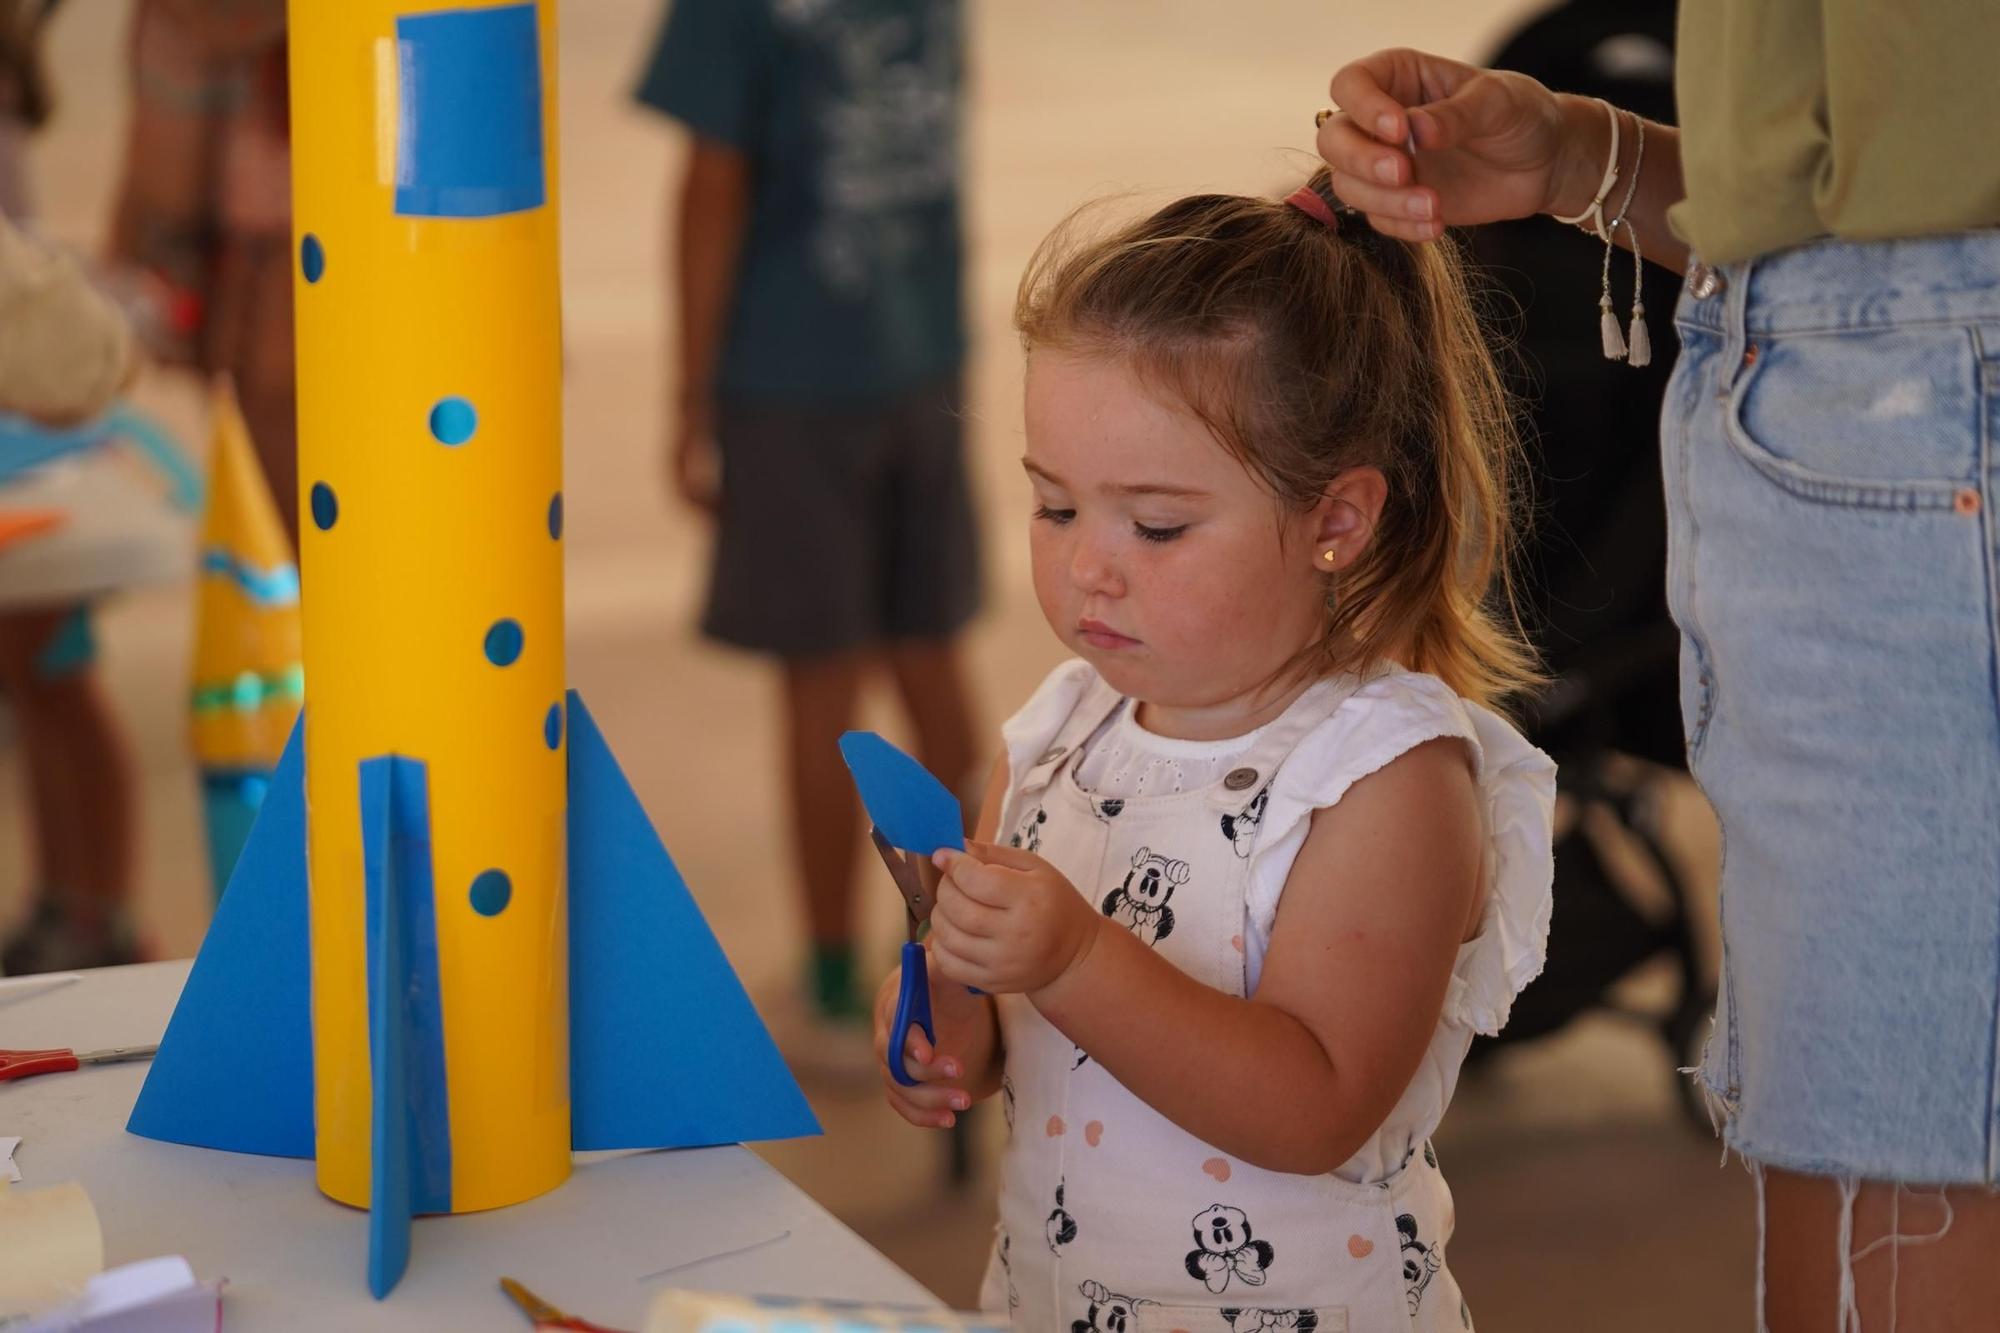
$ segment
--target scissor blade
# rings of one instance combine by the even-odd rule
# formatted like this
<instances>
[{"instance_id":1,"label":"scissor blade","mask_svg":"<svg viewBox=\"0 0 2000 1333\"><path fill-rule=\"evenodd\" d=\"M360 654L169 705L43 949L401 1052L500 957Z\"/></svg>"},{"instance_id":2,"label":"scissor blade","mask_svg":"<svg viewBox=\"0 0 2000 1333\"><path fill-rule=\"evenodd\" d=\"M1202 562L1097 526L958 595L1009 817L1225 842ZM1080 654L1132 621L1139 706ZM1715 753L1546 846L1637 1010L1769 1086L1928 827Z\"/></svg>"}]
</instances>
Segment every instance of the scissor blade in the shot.
<instances>
[{"instance_id":1,"label":"scissor blade","mask_svg":"<svg viewBox=\"0 0 2000 1333\"><path fill-rule=\"evenodd\" d=\"M80 1064L100 1064L125 1062L151 1059L158 1053L158 1044L145 1044L90 1052L78 1053L77 1058Z\"/></svg>"},{"instance_id":2,"label":"scissor blade","mask_svg":"<svg viewBox=\"0 0 2000 1333\"><path fill-rule=\"evenodd\" d=\"M915 938L919 927L928 922L935 904L935 881L926 877L923 872L928 863L912 855L907 855L892 844L879 828L870 826L870 838L904 900L910 921L911 938Z\"/></svg>"}]
</instances>

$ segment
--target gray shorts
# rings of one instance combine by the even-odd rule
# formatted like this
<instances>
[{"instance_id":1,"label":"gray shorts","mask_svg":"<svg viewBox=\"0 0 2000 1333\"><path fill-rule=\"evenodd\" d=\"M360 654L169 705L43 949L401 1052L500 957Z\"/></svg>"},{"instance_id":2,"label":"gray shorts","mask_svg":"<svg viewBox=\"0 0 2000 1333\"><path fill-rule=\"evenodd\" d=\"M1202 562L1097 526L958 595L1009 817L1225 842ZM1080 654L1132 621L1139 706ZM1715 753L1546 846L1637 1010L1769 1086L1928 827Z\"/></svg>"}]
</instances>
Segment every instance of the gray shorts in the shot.
<instances>
[{"instance_id":1,"label":"gray shorts","mask_svg":"<svg viewBox=\"0 0 2000 1333\"><path fill-rule=\"evenodd\" d=\"M888 401L860 406L806 407L725 402L718 410L716 436L722 463L722 499L703 633L724 643L785 658L806 658L898 641L946 638L963 628L979 608L980 590L979 545L966 467L959 382L956 376Z\"/></svg>"}]
</instances>

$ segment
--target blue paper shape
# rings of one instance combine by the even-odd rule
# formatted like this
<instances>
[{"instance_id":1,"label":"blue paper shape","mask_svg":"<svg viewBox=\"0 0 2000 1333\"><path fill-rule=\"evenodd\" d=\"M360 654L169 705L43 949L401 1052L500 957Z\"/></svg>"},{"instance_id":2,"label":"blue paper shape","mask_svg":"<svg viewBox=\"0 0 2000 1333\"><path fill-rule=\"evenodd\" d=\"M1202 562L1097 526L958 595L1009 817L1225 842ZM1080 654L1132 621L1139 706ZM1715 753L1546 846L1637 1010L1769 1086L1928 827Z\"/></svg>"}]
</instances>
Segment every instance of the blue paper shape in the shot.
<instances>
[{"instance_id":1,"label":"blue paper shape","mask_svg":"<svg viewBox=\"0 0 2000 1333\"><path fill-rule=\"evenodd\" d=\"M959 801L922 764L874 732L850 731L839 740L840 748L871 821L893 847L927 857L941 848L964 849L962 812Z\"/></svg>"},{"instance_id":2,"label":"blue paper shape","mask_svg":"<svg viewBox=\"0 0 2000 1333\"><path fill-rule=\"evenodd\" d=\"M315 1156L310 986L302 716L287 742L266 798L189 976L126 1128L135 1135L215 1149L296 1158Z\"/></svg>"},{"instance_id":3,"label":"blue paper shape","mask_svg":"<svg viewBox=\"0 0 2000 1333\"><path fill-rule=\"evenodd\" d=\"M541 72L534 4L516 4L402 16L397 19L399 116L394 209L398 215L461 218L483 217L538 208L546 199Z\"/></svg>"},{"instance_id":4,"label":"blue paper shape","mask_svg":"<svg viewBox=\"0 0 2000 1333\"><path fill-rule=\"evenodd\" d=\"M451 1211L451 1150L439 980L426 769L421 761L391 754L362 761L359 774L364 869L372 1105L369 1288L379 1300L391 1290L407 1268L412 1214Z\"/></svg>"},{"instance_id":5,"label":"blue paper shape","mask_svg":"<svg viewBox=\"0 0 2000 1333\"><path fill-rule=\"evenodd\" d=\"M568 827L572 1140L576 1150L683 1147L816 1135L821 1129L585 705L575 691L568 691L569 799Z\"/></svg>"}]
</instances>

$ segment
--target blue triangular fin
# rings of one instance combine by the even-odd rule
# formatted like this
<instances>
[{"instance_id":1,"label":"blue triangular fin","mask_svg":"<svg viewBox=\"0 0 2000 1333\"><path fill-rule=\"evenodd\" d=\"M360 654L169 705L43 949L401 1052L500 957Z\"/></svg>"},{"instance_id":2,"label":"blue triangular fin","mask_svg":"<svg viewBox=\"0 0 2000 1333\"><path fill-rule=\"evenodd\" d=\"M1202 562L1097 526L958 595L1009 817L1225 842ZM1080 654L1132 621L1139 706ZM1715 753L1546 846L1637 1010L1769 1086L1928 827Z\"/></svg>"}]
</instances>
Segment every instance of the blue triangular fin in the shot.
<instances>
[{"instance_id":1,"label":"blue triangular fin","mask_svg":"<svg viewBox=\"0 0 2000 1333\"><path fill-rule=\"evenodd\" d=\"M820 1127L597 727L575 690L569 692L568 825L573 1146L578 1150L683 1147L818 1134Z\"/></svg>"},{"instance_id":2,"label":"blue triangular fin","mask_svg":"<svg viewBox=\"0 0 2000 1333\"><path fill-rule=\"evenodd\" d=\"M310 986L302 716L293 728L259 815L214 917L126 1127L135 1135L222 1150L301 1158L315 1155Z\"/></svg>"}]
</instances>

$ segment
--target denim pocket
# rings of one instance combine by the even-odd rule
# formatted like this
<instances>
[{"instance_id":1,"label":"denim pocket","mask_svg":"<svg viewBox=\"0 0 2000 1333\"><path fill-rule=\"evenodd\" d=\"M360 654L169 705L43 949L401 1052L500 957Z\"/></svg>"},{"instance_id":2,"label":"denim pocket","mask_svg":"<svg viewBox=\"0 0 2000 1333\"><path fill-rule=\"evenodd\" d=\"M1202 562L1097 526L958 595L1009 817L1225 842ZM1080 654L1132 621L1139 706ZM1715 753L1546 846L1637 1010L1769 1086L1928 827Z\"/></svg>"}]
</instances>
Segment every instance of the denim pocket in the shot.
<instances>
[{"instance_id":1,"label":"denim pocket","mask_svg":"<svg viewBox=\"0 0 2000 1333\"><path fill-rule=\"evenodd\" d=\"M1940 326L1783 335L1753 340L1730 388L1723 421L1726 438L1738 454L1773 484L1804 500L1837 506L1910 510L1951 508L1960 489L1978 485L1981 411L1980 362L1969 328Z\"/></svg>"}]
</instances>

